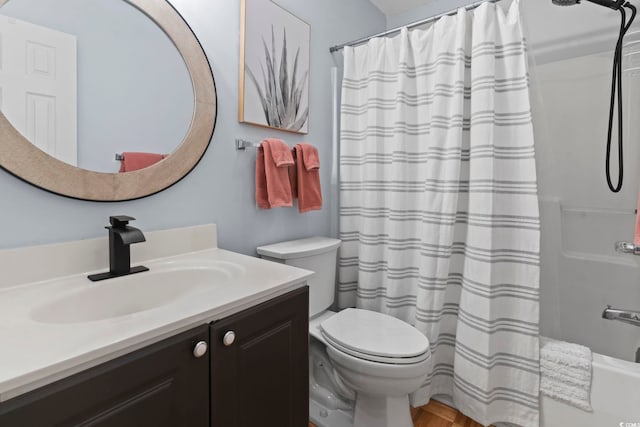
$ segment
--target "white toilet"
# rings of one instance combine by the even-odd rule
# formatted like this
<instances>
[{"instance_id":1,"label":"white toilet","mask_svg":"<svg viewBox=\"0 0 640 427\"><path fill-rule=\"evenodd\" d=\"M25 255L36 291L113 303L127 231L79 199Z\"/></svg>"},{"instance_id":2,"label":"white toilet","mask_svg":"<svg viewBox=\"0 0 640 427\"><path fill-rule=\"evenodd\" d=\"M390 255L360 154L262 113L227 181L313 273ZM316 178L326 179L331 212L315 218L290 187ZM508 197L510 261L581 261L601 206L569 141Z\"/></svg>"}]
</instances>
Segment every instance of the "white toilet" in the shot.
<instances>
[{"instance_id":1,"label":"white toilet","mask_svg":"<svg viewBox=\"0 0 640 427\"><path fill-rule=\"evenodd\" d=\"M257 251L263 258L310 270L316 273L308 282L310 293L310 364L310 405L311 421L319 427L412 427L408 395L417 390L426 379L431 370L431 355L427 338L412 326L400 320L384 314L358 309L347 309L335 314L327 310L334 302L337 251L341 240L319 237L314 237L259 247Z\"/></svg>"}]
</instances>

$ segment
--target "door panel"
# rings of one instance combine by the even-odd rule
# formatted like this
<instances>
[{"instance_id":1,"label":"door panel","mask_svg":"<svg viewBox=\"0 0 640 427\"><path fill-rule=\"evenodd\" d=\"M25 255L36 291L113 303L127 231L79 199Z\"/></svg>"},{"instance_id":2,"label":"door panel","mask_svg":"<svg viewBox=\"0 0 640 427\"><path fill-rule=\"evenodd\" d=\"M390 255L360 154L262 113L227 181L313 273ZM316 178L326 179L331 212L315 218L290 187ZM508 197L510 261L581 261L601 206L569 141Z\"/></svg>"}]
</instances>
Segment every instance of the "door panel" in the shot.
<instances>
[{"instance_id":1,"label":"door panel","mask_svg":"<svg viewBox=\"0 0 640 427\"><path fill-rule=\"evenodd\" d=\"M15 128L40 149L62 161L77 166L77 68L76 37L62 32L0 15L0 108Z\"/></svg>"},{"instance_id":2,"label":"door panel","mask_svg":"<svg viewBox=\"0 0 640 427\"><path fill-rule=\"evenodd\" d=\"M213 427L251 427L257 425L264 427L308 427L308 288L305 287L215 323L211 327L212 362L211 375L211 418ZM231 331L235 333L236 338L233 344L226 346L223 342L225 334Z\"/></svg>"},{"instance_id":3,"label":"door panel","mask_svg":"<svg viewBox=\"0 0 640 427\"><path fill-rule=\"evenodd\" d=\"M208 341L209 327L204 325L197 328L65 379L22 396L10 400L0 405L0 426L23 427L62 427L73 426L118 427L205 427L209 425L209 352L201 358L195 358L192 352L196 342Z\"/></svg>"}]
</instances>

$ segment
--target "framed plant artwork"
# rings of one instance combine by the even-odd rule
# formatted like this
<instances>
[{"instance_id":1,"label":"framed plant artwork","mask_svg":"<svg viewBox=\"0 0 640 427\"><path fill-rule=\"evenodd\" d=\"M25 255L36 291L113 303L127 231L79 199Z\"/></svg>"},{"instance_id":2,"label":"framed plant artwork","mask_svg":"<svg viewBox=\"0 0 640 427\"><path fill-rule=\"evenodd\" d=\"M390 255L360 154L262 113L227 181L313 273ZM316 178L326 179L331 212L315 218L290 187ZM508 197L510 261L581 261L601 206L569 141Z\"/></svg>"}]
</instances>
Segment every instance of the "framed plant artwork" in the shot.
<instances>
[{"instance_id":1,"label":"framed plant artwork","mask_svg":"<svg viewBox=\"0 0 640 427\"><path fill-rule=\"evenodd\" d=\"M307 134L309 125L309 67L310 25L269 0L242 0L241 9L241 31L239 117L240 122L291 132Z\"/></svg>"}]
</instances>

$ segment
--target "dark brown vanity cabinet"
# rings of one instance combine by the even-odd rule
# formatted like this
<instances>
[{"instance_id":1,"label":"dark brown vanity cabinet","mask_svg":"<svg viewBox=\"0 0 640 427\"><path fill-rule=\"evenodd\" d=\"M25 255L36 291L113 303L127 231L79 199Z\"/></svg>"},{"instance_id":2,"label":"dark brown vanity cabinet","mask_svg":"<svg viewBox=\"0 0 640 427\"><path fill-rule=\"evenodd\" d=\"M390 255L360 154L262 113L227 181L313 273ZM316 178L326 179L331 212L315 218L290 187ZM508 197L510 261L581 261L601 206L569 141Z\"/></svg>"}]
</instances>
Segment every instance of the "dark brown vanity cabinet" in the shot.
<instances>
[{"instance_id":1,"label":"dark brown vanity cabinet","mask_svg":"<svg viewBox=\"0 0 640 427\"><path fill-rule=\"evenodd\" d=\"M10 400L0 404L0 427L69 427L73 426L128 427L301 427L308 427L308 288L304 287L214 323L203 325Z\"/></svg>"},{"instance_id":2,"label":"dark brown vanity cabinet","mask_svg":"<svg viewBox=\"0 0 640 427\"><path fill-rule=\"evenodd\" d=\"M308 351L308 287L299 289L212 324L211 329L211 413L212 427L308 427L309 394L308 375L309 364Z\"/></svg>"},{"instance_id":3,"label":"dark brown vanity cabinet","mask_svg":"<svg viewBox=\"0 0 640 427\"><path fill-rule=\"evenodd\" d=\"M202 353L204 346L209 340L209 329L207 324L155 344L0 404L0 427L51 427L55 426L146 427L206 427L209 423L209 352Z\"/></svg>"}]
</instances>

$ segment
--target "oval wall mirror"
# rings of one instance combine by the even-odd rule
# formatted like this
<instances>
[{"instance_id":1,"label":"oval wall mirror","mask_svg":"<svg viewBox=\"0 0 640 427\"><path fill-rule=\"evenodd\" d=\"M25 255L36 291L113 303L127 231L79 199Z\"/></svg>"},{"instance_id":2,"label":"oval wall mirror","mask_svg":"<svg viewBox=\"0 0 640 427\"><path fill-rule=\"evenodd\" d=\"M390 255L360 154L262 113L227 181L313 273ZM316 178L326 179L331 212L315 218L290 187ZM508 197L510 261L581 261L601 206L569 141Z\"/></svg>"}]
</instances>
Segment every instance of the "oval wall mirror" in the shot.
<instances>
[{"instance_id":1,"label":"oval wall mirror","mask_svg":"<svg viewBox=\"0 0 640 427\"><path fill-rule=\"evenodd\" d=\"M0 1L0 150L0 166L20 178L43 189L72 198L99 201L118 201L135 199L157 193L177 182L193 169L207 149L215 126L216 110L216 92L211 69L201 46L187 24L166 0L18 0ZM152 159L150 166L122 173L120 157L122 152L143 152L143 164Z\"/></svg>"}]
</instances>

